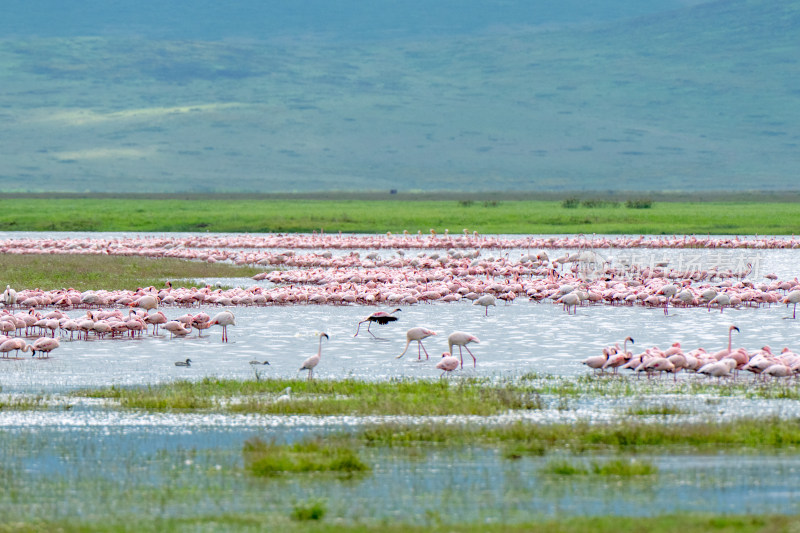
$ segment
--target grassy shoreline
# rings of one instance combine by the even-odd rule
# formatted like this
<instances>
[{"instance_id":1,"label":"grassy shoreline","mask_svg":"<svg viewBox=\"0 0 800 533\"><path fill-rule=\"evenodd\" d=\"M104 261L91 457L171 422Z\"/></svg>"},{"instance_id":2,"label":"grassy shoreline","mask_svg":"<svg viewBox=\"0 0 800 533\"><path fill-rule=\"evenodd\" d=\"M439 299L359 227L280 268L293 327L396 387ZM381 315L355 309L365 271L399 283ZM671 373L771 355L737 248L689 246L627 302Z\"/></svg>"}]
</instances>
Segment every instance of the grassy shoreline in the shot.
<instances>
[{"instance_id":1,"label":"grassy shoreline","mask_svg":"<svg viewBox=\"0 0 800 533\"><path fill-rule=\"evenodd\" d=\"M590 531L597 533L675 533L741 533L762 532L777 533L794 531L798 517L793 515L722 515L687 513L683 514L674 513L649 516L595 516L563 517L516 523L499 522L468 524L432 523L421 525L382 521L378 523L348 524L340 521L330 522L311 520L299 521L284 517L255 514L215 515L202 513L192 518L161 518L139 517L124 521L107 520L101 523L75 520L53 522L46 520L0 524L0 533L79 532L124 532L231 531L272 531L322 533L518 533L526 532L579 533Z\"/></svg>"},{"instance_id":2,"label":"grassy shoreline","mask_svg":"<svg viewBox=\"0 0 800 533\"><path fill-rule=\"evenodd\" d=\"M447 200L304 198L161 198L75 197L36 198L0 198L0 231L90 231L177 232L307 232L315 231L365 233L436 231L458 233L465 229L481 233L536 234L598 233L605 234L788 234L800 232L800 203L787 203L754 201L678 202L656 202L646 209L626 208L625 203L581 201L575 208L565 208L562 201L463 198Z\"/></svg>"}]
</instances>

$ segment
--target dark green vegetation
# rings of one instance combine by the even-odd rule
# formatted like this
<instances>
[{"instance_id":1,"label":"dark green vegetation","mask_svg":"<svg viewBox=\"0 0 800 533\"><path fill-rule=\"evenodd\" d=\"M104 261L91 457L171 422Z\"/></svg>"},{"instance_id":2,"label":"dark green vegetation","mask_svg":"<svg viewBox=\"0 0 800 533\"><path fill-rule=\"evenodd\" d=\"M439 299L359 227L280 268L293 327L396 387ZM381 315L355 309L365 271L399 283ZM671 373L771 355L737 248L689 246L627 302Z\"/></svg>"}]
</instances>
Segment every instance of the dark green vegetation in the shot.
<instances>
[{"instance_id":1,"label":"dark green vegetation","mask_svg":"<svg viewBox=\"0 0 800 533\"><path fill-rule=\"evenodd\" d=\"M67 521L50 522L45 519L28 523L0 524L0 533L49 533L55 531L70 533L98 532L103 533L207 531L262 532L268 527L288 533L525 533L537 532L548 533L670 533L786 533L796 531L797 516L758 516L675 514L646 517L607 516L569 517L518 524L494 523L466 524L438 524L414 525L395 522L371 524L353 524L306 521L307 511L301 511L303 519L299 521L278 520L260 515L238 513L223 515L203 514L189 518L168 518L154 519L142 517L121 522L107 520L100 524L91 522Z\"/></svg>"},{"instance_id":2,"label":"dark green vegetation","mask_svg":"<svg viewBox=\"0 0 800 533\"><path fill-rule=\"evenodd\" d=\"M321 437L288 445L280 445L257 438L253 438L247 441L244 446L245 467L251 475L265 477L295 473L326 472L349 474L370 471L370 466L360 459L355 449L341 442L327 443Z\"/></svg>"},{"instance_id":3,"label":"dark green vegetation","mask_svg":"<svg viewBox=\"0 0 800 533\"><path fill-rule=\"evenodd\" d=\"M710 2L630 20L543 28L498 24L485 33L395 36L391 31L381 39L336 41L322 35L278 35L273 41L180 39L167 31L158 39L140 38L138 27L71 38L44 38L24 35L18 27L0 45L0 83L4 89L0 187L3 191L220 192L339 190L641 190L798 190L800 120L797 89L800 85L796 41L800 28L799 0L732 0ZM125 16L107 23L117 30Z\"/></svg>"},{"instance_id":4,"label":"dark green vegetation","mask_svg":"<svg viewBox=\"0 0 800 533\"><path fill-rule=\"evenodd\" d=\"M463 380L451 383L445 380L429 381L394 380L387 382L368 382L353 380L331 381L279 380L241 381L206 378L198 382L182 381L143 388L127 388L113 387L91 391L78 391L77 395L118 400L122 407L155 411L188 410L211 410L247 413L333 415L345 414L362 415L440 415L461 414L490 415L512 410L537 409L541 406L537 393L530 387L516 386L510 383L495 386L478 379ZM286 401L276 401L282 390L291 385L291 398Z\"/></svg>"},{"instance_id":5,"label":"dark green vegetation","mask_svg":"<svg viewBox=\"0 0 800 533\"><path fill-rule=\"evenodd\" d=\"M460 234L464 228L481 233L533 234L538 233L689 234L790 234L800 232L800 203L714 202L656 202L646 209L629 208L601 198L583 198L577 206L564 208L561 201L465 200L437 201L433 200L319 199L241 199L175 198L166 199L144 198L26 198L0 199L0 230L147 231L276 232L308 232L321 229L327 232L401 233L405 230L426 235L432 228L441 234L448 228L451 234Z\"/></svg>"},{"instance_id":6,"label":"dark green vegetation","mask_svg":"<svg viewBox=\"0 0 800 533\"><path fill-rule=\"evenodd\" d=\"M150 286L163 287L166 280L172 280L176 286L197 286L197 279L212 277L249 277L264 270L219 263L196 262L170 258L150 259L146 258L99 255L63 255L59 254L29 255L0 254L0 278L3 283L19 288L38 288L44 290L71 288L78 290L116 290Z\"/></svg>"},{"instance_id":7,"label":"dark green vegetation","mask_svg":"<svg viewBox=\"0 0 800 533\"><path fill-rule=\"evenodd\" d=\"M480 445L504 448L506 457L513 459L526 455L542 455L552 451L567 450L575 454L603 452L649 452L657 450L685 451L718 453L723 452L790 449L797 450L800 446L800 421L783 421L775 419L748 420L720 423L647 424L635 422L592 424L582 422L571 424L545 424L519 423L495 426L444 426L432 424L408 425L386 424L369 427L356 437L370 446L416 446L422 443L446 444L450 446L463 445Z\"/></svg>"},{"instance_id":8,"label":"dark green vegetation","mask_svg":"<svg viewBox=\"0 0 800 533\"><path fill-rule=\"evenodd\" d=\"M658 468L649 461L635 460L616 459L608 461L592 461L589 466L562 458L553 460L547 463L542 472L556 475L565 476L579 475L608 476L624 477L639 476L648 476L658 474Z\"/></svg>"}]
</instances>

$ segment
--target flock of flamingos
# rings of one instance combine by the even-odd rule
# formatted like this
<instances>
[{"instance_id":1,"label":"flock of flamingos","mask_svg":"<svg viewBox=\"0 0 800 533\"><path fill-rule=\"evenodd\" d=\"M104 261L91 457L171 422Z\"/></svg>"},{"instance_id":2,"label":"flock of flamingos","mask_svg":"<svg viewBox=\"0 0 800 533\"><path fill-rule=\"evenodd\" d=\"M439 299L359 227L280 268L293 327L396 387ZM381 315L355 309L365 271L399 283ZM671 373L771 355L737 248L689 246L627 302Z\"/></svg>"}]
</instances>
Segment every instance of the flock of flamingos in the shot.
<instances>
[{"instance_id":1,"label":"flock of flamingos","mask_svg":"<svg viewBox=\"0 0 800 533\"><path fill-rule=\"evenodd\" d=\"M227 341L228 327L236 325L231 307L279 305L370 305L399 306L468 300L488 314L492 306L525 298L532 303L549 302L561 305L568 315L587 305L623 305L662 308L667 315L670 307L701 307L723 313L726 308L792 305L792 319L800 296L800 280L780 280L773 274L754 276L752 262L730 266L692 263L673 265L667 260L641 262L607 259L622 250L680 249L725 252L731 250L794 249L800 247L800 238L631 237L603 238L591 236L505 238L472 234L465 230L462 235L411 234L359 236L335 234L314 234L43 239L11 239L0 242L0 254L81 254L164 257L265 267L249 288L193 287L149 287L117 291L60 289L48 291L7 286L0 303L0 352L5 360L29 351L35 357L48 357L62 339L112 338L158 333L159 326L179 337L220 325L223 342ZM582 362L597 372L614 372L625 369L654 374L691 371L719 378L745 370L764 376L785 377L800 372L800 356L787 349L776 355L767 346L754 353L732 346L732 333L739 328L730 326L728 348L710 354L701 348L684 351L678 342L665 350L654 347L636 355L627 350L630 339ZM467 344L480 341L467 332L453 332L448 338L449 352L445 352L436 367L446 373L463 366L463 349L477 362ZM374 335L369 327L394 322L396 310L373 312L356 326L356 336L366 322L366 333ZM409 328L404 355L412 342L417 342L418 358L427 351L421 341L435 333L424 327ZM168 319L162 309L218 306L226 309L212 316L200 311ZM310 378L320 359L324 334L319 335L319 351L302 365ZM80 308L85 314L70 318L67 312ZM38 336L30 345L25 337ZM458 345L459 357L451 354Z\"/></svg>"}]
</instances>

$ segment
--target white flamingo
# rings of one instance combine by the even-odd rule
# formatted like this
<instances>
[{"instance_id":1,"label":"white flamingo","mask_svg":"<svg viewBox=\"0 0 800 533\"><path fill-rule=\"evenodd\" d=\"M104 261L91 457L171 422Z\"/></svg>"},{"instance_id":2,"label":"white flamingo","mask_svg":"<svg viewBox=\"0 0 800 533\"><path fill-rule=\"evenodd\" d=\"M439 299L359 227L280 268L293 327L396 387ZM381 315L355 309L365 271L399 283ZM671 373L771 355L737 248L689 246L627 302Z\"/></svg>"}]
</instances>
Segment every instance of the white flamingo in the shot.
<instances>
[{"instance_id":1,"label":"white flamingo","mask_svg":"<svg viewBox=\"0 0 800 533\"><path fill-rule=\"evenodd\" d=\"M418 360L421 360L421 354L420 349L424 350L426 354L426 359L430 359L427 351L422 344L422 340L431 336L435 336L437 333L422 327L415 327L408 330L406 334L407 338L407 343L402 353L395 358L402 358L412 341L418 341Z\"/></svg>"},{"instance_id":2,"label":"white flamingo","mask_svg":"<svg viewBox=\"0 0 800 533\"><path fill-rule=\"evenodd\" d=\"M317 354L314 355L306 359L302 365L299 370L309 370L308 377L308 381L312 380L313 373L313 369L319 364L321 358L321 354L322 338L330 339L326 333L319 333L319 346Z\"/></svg>"},{"instance_id":3,"label":"white flamingo","mask_svg":"<svg viewBox=\"0 0 800 533\"><path fill-rule=\"evenodd\" d=\"M466 345L472 342L476 343L480 342L478 338L465 332L455 332L449 335L448 340L449 352L452 353L454 345L459 347L460 358L461 362L461 368L463 368L463 358L462 347L468 351L474 362L474 367L476 367L476 359L475 357Z\"/></svg>"}]
</instances>

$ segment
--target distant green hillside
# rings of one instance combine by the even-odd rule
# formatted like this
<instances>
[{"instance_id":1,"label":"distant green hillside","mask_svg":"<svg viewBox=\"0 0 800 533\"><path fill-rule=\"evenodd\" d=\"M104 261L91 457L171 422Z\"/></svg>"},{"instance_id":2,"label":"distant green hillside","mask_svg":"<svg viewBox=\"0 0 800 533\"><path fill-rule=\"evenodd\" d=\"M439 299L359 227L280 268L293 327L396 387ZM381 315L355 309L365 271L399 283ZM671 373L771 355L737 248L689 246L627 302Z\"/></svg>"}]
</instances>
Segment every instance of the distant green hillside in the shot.
<instances>
[{"instance_id":1,"label":"distant green hillside","mask_svg":"<svg viewBox=\"0 0 800 533\"><path fill-rule=\"evenodd\" d=\"M599 26L573 26L551 31L499 29L481 36L345 44L314 38L268 42L151 41L133 37L31 38L0 41L0 140L0 191L93 192L284 192L318 190L484 191L537 190L800 190L800 62L797 43L800 32L800 0L732 0L703 4L664 14Z\"/></svg>"}]
</instances>

